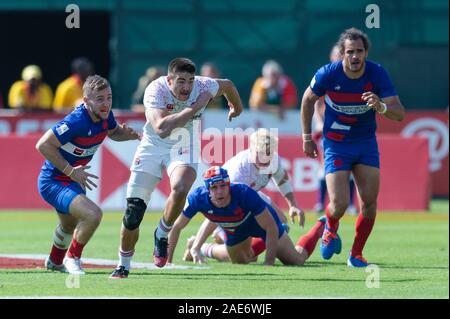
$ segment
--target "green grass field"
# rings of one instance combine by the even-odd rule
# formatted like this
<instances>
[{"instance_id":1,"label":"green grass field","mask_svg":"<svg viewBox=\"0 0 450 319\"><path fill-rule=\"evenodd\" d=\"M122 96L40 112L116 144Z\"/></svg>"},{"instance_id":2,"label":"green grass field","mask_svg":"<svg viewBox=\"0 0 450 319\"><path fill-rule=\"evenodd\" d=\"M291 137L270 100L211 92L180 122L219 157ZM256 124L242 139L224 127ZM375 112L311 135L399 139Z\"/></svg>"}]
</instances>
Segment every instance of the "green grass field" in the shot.
<instances>
[{"instance_id":1,"label":"green grass field","mask_svg":"<svg viewBox=\"0 0 450 319\"><path fill-rule=\"evenodd\" d=\"M209 260L206 269L179 269L133 270L127 280L112 280L108 278L112 269L87 269L87 275L80 277L79 288L66 288L67 274L49 272L43 269L0 269L0 298L11 297L40 297L53 296L97 298L101 297L132 298L425 298L449 298L449 200L434 200L429 213L380 213L364 252L367 259L379 267L379 288L370 288L365 284L376 274L367 272L363 269L354 269L346 266L346 256L353 241L355 217L345 216L341 222L340 233L343 240L343 252L328 261L322 260L317 246L312 256L303 267L285 267L278 262L274 268L261 265L264 256L260 256L258 263L249 265L233 265ZM52 233L57 221L55 213L48 211L33 212L13 211L0 211L0 254L48 254L51 244ZM84 250L84 256L90 258L116 259L122 212L109 212L104 215L102 223L91 241ZM152 234L161 213L148 213L142 223L141 234L133 261L151 262L153 245ZM187 237L195 233L203 219L196 217L183 232L176 253L175 264L192 265L181 260ZM304 231L297 226L291 226L290 236L294 242L314 223L316 216L310 212L307 216L307 224Z\"/></svg>"}]
</instances>

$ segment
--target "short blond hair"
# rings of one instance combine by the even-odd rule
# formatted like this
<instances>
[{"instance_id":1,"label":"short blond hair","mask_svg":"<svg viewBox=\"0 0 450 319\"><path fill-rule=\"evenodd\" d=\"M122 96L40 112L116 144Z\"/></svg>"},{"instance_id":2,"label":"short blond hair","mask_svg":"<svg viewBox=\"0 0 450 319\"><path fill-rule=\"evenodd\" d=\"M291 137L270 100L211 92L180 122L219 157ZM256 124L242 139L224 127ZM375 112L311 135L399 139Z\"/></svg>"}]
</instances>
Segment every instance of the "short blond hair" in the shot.
<instances>
[{"instance_id":1,"label":"short blond hair","mask_svg":"<svg viewBox=\"0 0 450 319\"><path fill-rule=\"evenodd\" d=\"M259 153L265 152L266 154L268 150L271 154L276 150L278 149L278 138L272 132L265 128L260 128L256 131L250 135L250 148Z\"/></svg>"},{"instance_id":2,"label":"short blond hair","mask_svg":"<svg viewBox=\"0 0 450 319\"><path fill-rule=\"evenodd\" d=\"M108 80L98 75L91 75L93 76L88 76L83 86L83 92L84 96L88 96L90 93L100 91L105 89L110 86Z\"/></svg>"}]
</instances>

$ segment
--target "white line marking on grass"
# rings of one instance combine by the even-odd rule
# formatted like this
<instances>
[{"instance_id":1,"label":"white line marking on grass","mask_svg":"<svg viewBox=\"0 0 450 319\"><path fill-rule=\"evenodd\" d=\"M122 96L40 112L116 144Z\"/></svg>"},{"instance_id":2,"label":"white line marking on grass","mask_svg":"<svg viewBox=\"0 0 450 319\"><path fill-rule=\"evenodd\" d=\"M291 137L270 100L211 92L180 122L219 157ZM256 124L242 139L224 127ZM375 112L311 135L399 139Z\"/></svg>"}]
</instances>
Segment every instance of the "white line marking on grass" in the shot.
<instances>
[{"instance_id":1,"label":"white line marking on grass","mask_svg":"<svg viewBox=\"0 0 450 319\"><path fill-rule=\"evenodd\" d=\"M131 264L131 268L136 269L158 270L171 269L207 269L211 268L207 266L196 266L182 265L168 264L164 267L160 268L156 266L152 263L132 262ZM31 259L40 260L44 261L47 255L39 254L0 254L0 258L4 257L4 258L27 259ZM113 267L117 266L117 261L115 260L102 259L92 258L82 258L83 263L88 264L98 265L105 266L109 266Z\"/></svg>"}]
</instances>

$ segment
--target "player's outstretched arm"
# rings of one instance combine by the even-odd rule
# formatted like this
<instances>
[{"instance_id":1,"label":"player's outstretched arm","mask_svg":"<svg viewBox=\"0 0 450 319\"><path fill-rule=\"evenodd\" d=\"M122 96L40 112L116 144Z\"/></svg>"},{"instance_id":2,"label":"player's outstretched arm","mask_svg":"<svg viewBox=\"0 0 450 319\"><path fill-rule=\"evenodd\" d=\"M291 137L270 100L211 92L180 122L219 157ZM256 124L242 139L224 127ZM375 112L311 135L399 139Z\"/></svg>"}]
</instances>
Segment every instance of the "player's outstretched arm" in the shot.
<instances>
[{"instance_id":1,"label":"player's outstretched arm","mask_svg":"<svg viewBox=\"0 0 450 319\"><path fill-rule=\"evenodd\" d=\"M278 238L278 229L277 225L275 221L270 213L266 207L263 212L255 217L256 221L260 226L262 228L266 231L266 253L264 265L274 265L277 254Z\"/></svg>"},{"instance_id":2,"label":"player's outstretched arm","mask_svg":"<svg viewBox=\"0 0 450 319\"><path fill-rule=\"evenodd\" d=\"M167 110L162 108L147 108L146 112L145 112L147 120L152 126L155 132L159 137L164 138L168 137L171 133L173 129L182 127L201 109L207 105L212 98L210 91L205 91L200 94L197 99L191 106L186 108L180 112L172 114Z\"/></svg>"},{"instance_id":3,"label":"player's outstretched arm","mask_svg":"<svg viewBox=\"0 0 450 319\"><path fill-rule=\"evenodd\" d=\"M318 156L317 147L315 143L312 139L312 119L314 114L315 106L315 102L320 98L314 94L310 87L308 86L304 93L302 100L300 113L301 117L301 124L303 135L303 150L306 156L314 158Z\"/></svg>"},{"instance_id":4,"label":"player's outstretched arm","mask_svg":"<svg viewBox=\"0 0 450 319\"><path fill-rule=\"evenodd\" d=\"M108 137L115 141L119 141L136 140L141 140L141 136L135 131L124 123L123 124L119 124L113 129L108 131Z\"/></svg>"},{"instance_id":5,"label":"player's outstretched arm","mask_svg":"<svg viewBox=\"0 0 450 319\"><path fill-rule=\"evenodd\" d=\"M305 214L303 210L297 205L293 192L289 192L284 196L289 205L289 215L292 223L295 223L295 216L299 216L299 225L303 228L304 228L305 218Z\"/></svg>"},{"instance_id":6,"label":"player's outstretched arm","mask_svg":"<svg viewBox=\"0 0 450 319\"><path fill-rule=\"evenodd\" d=\"M195 239L191 248L191 253L193 257L193 261L194 263L198 262L201 263L204 261L201 257L200 250L201 250L201 246L205 243L207 239L213 232L216 229L217 225L209 220L210 219L205 219L196 234Z\"/></svg>"},{"instance_id":7,"label":"player's outstretched arm","mask_svg":"<svg viewBox=\"0 0 450 319\"><path fill-rule=\"evenodd\" d=\"M172 228L169 233L168 238L168 263L172 263L174 253L182 228L183 230L186 226L190 221L191 220L182 214L180 214L176 220Z\"/></svg>"},{"instance_id":8,"label":"player's outstretched arm","mask_svg":"<svg viewBox=\"0 0 450 319\"><path fill-rule=\"evenodd\" d=\"M228 114L228 120L231 121L235 117L239 116L243 110L243 104L237 89L232 81L227 79L217 79L218 85L219 83L219 88L218 92L216 96L220 96L223 95L227 99L230 110Z\"/></svg>"},{"instance_id":9,"label":"player's outstretched arm","mask_svg":"<svg viewBox=\"0 0 450 319\"><path fill-rule=\"evenodd\" d=\"M288 204L289 208L289 215L292 223L295 223L295 216L299 215L299 223L301 227L304 227L305 217L304 211L298 207L287 171L280 165L278 169L272 177L273 180L277 186L280 192L283 196Z\"/></svg>"}]
</instances>

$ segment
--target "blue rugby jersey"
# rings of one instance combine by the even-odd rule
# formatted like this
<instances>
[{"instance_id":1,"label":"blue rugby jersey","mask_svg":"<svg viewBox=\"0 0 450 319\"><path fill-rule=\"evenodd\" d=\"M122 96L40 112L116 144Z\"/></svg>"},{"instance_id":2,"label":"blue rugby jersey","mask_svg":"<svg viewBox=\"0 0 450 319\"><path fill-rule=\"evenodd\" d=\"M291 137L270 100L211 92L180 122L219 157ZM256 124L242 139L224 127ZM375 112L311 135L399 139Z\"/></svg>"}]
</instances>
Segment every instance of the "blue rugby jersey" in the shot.
<instances>
[{"instance_id":1,"label":"blue rugby jersey","mask_svg":"<svg viewBox=\"0 0 450 319\"><path fill-rule=\"evenodd\" d=\"M263 212L267 205L261 198L256 191L244 184L236 184L230 183L231 202L227 207L221 208L216 207L212 204L207 190L205 186L197 187L188 197L188 206L183 210L183 215L190 219L198 212L200 212L208 219L222 227L227 234L236 235L250 231L256 228L260 229L255 217Z\"/></svg>"},{"instance_id":2,"label":"blue rugby jersey","mask_svg":"<svg viewBox=\"0 0 450 319\"><path fill-rule=\"evenodd\" d=\"M351 79L346 76L343 69L342 61L331 63L322 67L317 71L310 84L311 90L318 96L325 96L325 112L323 132L324 138L340 142L348 142L366 139L375 137L376 125L375 110L367 106L365 101L361 97L364 92L370 91L382 98L398 95L397 94L389 76L385 70L381 65L366 60L364 73L359 79Z\"/></svg>"},{"instance_id":3,"label":"blue rugby jersey","mask_svg":"<svg viewBox=\"0 0 450 319\"><path fill-rule=\"evenodd\" d=\"M115 128L118 125L111 110L107 120L101 120L98 122L93 122L89 115L86 105L82 104L73 111L62 120L52 127L53 132L62 145L59 149L60 154L73 166L86 165L91 159L107 135L108 131ZM45 177L63 181L71 181L70 177L67 176L56 168L53 164L46 160L42 167L42 175Z\"/></svg>"}]
</instances>

